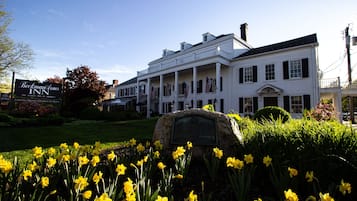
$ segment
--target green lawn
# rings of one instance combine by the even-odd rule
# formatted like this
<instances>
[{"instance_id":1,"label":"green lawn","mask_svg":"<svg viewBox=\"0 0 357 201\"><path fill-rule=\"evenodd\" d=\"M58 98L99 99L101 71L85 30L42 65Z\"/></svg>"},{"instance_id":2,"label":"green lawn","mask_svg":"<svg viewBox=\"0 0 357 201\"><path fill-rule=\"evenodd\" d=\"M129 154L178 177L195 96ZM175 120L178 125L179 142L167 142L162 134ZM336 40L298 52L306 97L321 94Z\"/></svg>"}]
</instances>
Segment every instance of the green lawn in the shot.
<instances>
[{"instance_id":1,"label":"green lawn","mask_svg":"<svg viewBox=\"0 0 357 201\"><path fill-rule=\"evenodd\" d=\"M155 124L158 119L150 119L148 120L140 120L130 121L112 122L90 121L75 121L71 123L67 123L62 126L34 127L19 128L13 127L0 127L0 152L6 152L20 150L30 149L36 146L40 146L44 148L53 146L57 146L61 143L65 142L70 145L75 141L81 144L94 144L96 140L104 144L117 142L126 141L132 138L139 140L149 140L151 139Z\"/></svg>"}]
</instances>

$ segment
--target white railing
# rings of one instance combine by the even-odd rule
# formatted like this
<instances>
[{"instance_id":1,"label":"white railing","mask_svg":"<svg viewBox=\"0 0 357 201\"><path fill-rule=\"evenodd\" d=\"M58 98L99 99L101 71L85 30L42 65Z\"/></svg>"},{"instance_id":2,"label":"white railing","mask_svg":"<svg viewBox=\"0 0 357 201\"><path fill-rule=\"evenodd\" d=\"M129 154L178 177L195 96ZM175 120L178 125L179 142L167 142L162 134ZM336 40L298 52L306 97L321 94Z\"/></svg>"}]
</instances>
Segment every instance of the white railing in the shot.
<instances>
[{"instance_id":1,"label":"white railing","mask_svg":"<svg viewBox=\"0 0 357 201\"><path fill-rule=\"evenodd\" d=\"M341 86L340 82L340 78L338 76L337 78L325 79L320 79L319 82L320 88L340 88Z\"/></svg>"}]
</instances>

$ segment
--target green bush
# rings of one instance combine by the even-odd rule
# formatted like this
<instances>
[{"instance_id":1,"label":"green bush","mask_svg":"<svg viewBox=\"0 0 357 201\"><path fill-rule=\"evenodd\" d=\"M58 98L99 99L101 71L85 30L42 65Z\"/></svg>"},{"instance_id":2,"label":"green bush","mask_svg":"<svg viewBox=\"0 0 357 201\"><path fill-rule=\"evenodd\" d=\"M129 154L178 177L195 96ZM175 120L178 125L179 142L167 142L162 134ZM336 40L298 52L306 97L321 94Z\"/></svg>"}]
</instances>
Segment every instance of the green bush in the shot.
<instances>
[{"instance_id":1,"label":"green bush","mask_svg":"<svg viewBox=\"0 0 357 201\"><path fill-rule=\"evenodd\" d=\"M14 120L15 119L11 116L5 113L0 113L0 122L10 122Z\"/></svg>"},{"instance_id":2,"label":"green bush","mask_svg":"<svg viewBox=\"0 0 357 201\"><path fill-rule=\"evenodd\" d=\"M102 120L103 116L100 110L96 107L89 107L83 110L79 113L79 118L83 120Z\"/></svg>"},{"instance_id":3,"label":"green bush","mask_svg":"<svg viewBox=\"0 0 357 201\"><path fill-rule=\"evenodd\" d=\"M276 120L281 119L283 123L291 119L291 115L287 111L282 108L275 106L268 106L261 109L260 109L255 113L253 118L258 121L261 122L265 120Z\"/></svg>"}]
</instances>

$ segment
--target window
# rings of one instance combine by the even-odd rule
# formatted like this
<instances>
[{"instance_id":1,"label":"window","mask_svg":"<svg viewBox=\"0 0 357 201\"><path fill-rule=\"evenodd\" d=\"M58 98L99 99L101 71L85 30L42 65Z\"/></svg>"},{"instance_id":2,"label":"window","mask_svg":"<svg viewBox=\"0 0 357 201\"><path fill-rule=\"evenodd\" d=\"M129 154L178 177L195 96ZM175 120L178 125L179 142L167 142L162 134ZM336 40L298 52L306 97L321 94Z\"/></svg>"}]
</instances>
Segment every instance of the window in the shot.
<instances>
[{"instance_id":1,"label":"window","mask_svg":"<svg viewBox=\"0 0 357 201\"><path fill-rule=\"evenodd\" d=\"M265 66L265 74L266 80L275 80L275 73L274 64L269 64Z\"/></svg>"},{"instance_id":2,"label":"window","mask_svg":"<svg viewBox=\"0 0 357 201\"><path fill-rule=\"evenodd\" d=\"M250 66L252 67L240 68L239 71L239 83L247 82L249 83L253 82L257 82L257 66Z\"/></svg>"},{"instance_id":3,"label":"window","mask_svg":"<svg viewBox=\"0 0 357 201\"><path fill-rule=\"evenodd\" d=\"M220 112L224 113L224 99L220 99L220 109L221 111Z\"/></svg>"},{"instance_id":4,"label":"window","mask_svg":"<svg viewBox=\"0 0 357 201\"><path fill-rule=\"evenodd\" d=\"M250 114L255 113L258 109L258 97L240 97L239 100L239 113L243 113Z\"/></svg>"},{"instance_id":5,"label":"window","mask_svg":"<svg viewBox=\"0 0 357 201\"><path fill-rule=\"evenodd\" d=\"M195 108L202 108L203 105L202 100L197 100L197 104L196 102L197 107Z\"/></svg>"},{"instance_id":6,"label":"window","mask_svg":"<svg viewBox=\"0 0 357 201\"><path fill-rule=\"evenodd\" d=\"M244 82L253 82L253 68L251 67L246 67L248 68L244 68Z\"/></svg>"},{"instance_id":7,"label":"window","mask_svg":"<svg viewBox=\"0 0 357 201\"><path fill-rule=\"evenodd\" d=\"M302 100L302 96L291 96L291 112L294 113L302 113L303 104Z\"/></svg>"},{"instance_id":8,"label":"window","mask_svg":"<svg viewBox=\"0 0 357 201\"><path fill-rule=\"evenodd\" d=\"M198 80L200 81L197 81L197 93L202 93L203 89L202 82L202 80Z\"/></svg>"},{"instance_id":9,"label":"window","mask_svg":"<svg viewBox=\"0 0 357 201\"><path fill-rule=\"evenodd\" d=\"M301 78L302 76L302 71L301 60L293 60L291 61L290 62L290 78Z\"/></svg>"},{"instance_id":10,"label":"window","mask_svg":"<svg viewBox=\"0 0 357 201\"><path fill-rule=\"evenodd\" d=\"M249 113L253 112L252 107L252 98L244 98L243 101L244 99L243 105L244 103L243 108L244 113Z\"/></svg>"}]
</instances>

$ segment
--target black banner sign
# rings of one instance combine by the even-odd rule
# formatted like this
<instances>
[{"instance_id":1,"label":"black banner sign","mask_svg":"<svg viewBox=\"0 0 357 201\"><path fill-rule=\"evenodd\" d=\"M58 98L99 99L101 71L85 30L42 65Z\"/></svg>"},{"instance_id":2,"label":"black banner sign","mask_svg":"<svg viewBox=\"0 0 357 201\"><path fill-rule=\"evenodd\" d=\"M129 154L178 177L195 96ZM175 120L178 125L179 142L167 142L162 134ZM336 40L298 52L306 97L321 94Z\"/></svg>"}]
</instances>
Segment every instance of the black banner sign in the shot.
<instances>
[{"instance_id":1,"label":"black banner sign","mask_svg":"<svg viewBox=\"0 0 357 201\"><path fill-rule=\"evenodd\" d=\"M31 98L54 99L59 99L61 98L62 86L61 84L47 83L40 83L35 81L25 80L16 79L15 84L15 92L16 98L26 97Z\"/></svg>"}]
</instances>

